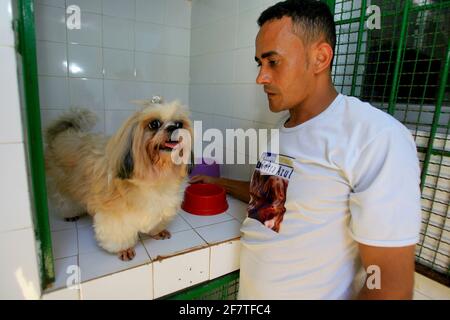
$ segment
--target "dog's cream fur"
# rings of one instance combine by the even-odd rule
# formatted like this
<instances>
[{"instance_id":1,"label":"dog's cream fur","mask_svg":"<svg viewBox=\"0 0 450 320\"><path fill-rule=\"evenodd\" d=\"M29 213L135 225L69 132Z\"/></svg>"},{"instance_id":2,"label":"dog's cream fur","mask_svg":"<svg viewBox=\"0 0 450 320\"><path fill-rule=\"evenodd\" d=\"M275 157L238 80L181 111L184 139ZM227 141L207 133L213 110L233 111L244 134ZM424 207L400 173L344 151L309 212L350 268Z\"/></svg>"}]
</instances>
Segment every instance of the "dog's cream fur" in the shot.
<instances>
[{"instance_id":1,"label":"dog's cream fur","mask_svg":"<svg viewBox=\"0 0 450 320\"><path fill-rule=\"evenodd\" d=\"M101 247L110 252L122 254L136 245L139 232L155 236L161 233L174 216L182 201L187 173L186 164L176 165L171 159L171 152L163 149L166 141L170 140L169 125L181 122L191 135L192 130L187 109L176 101L168 104L152 104L146 101L140 101L144 108L134 113L111 138L85 132L95 123L93 114L86 110L74 110L55 121L46 131L47 148L46 153L46 164L49 188L49 197L55 201L61 215L65 218L77 217L86 212L93 216L96 239ZM156 118L163 124L157 131L148 126ZM189 150L190 146L180 141L179 147Z\"/></svg>"}]
</instances>

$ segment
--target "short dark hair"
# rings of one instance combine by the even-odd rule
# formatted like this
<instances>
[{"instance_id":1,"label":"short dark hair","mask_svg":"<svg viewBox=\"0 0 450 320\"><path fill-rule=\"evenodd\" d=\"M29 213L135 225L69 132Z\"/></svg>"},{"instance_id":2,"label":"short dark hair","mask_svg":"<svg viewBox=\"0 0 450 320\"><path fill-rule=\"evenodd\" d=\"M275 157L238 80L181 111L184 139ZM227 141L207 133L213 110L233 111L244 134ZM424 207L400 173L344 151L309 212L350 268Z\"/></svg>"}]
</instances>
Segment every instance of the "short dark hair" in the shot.
<instances>
[{"instance_id":1,"label":"short dark hair","mask_svg":"<svg viewBox=\"0 0 450 320\"><path fill-rule=\"evenodd\" d=\"M333 16L329 8L325 3L315 0L286 0L288 1L279 2L263 11L257 22L260 27L264 24L269 21L286 17L290 17L292 20L294 28L294 32L301 35L303 39L307 44L318 39L320 35L324 36L326 42L330 44L334 53L336 42L336 28Z\"/></svg>"}]
</instances>

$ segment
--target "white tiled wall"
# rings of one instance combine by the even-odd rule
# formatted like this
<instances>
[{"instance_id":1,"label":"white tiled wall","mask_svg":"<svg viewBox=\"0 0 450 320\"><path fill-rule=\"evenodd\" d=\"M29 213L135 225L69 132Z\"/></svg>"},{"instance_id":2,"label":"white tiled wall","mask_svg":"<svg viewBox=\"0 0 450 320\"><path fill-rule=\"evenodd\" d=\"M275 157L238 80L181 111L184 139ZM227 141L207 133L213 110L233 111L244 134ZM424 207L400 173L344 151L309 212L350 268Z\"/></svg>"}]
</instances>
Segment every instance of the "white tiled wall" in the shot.
<instances>
[{"instance_id":1,"label":"white tiled wall","mask_svg":"<svg viewBox=\"0 0 450 320\"><path fill-rule=\"evenodd\" d=\"M154 95L162 95L166 100L179 99L185 104L189 104L189 67L191 2L184 0L52 0L36 0L36 14L38 67L43 127L69 107L84 107L94 110L98 116L99 121L94 131L112 134L122 122L137 107L129 100L150 98ZM81 10L81 30L68 30L65 21L66 13L65 6L78 5Z\"/></svg>"},{"instance_id":2,"label":"white tiled wall","mask_svg":"<svg viewBox=\"0 0 450 320\"><path fill-rule=\"evenodd\" d=\"M0 261L0 299L38 299L40 295L40 285L36 249L36 245L31 217L31 213L27 175L24 139L22 130L20 101L18 87L17 66L14 39L12 28L12 5L10 0L0 0L0 95L1 99L0 118L0 157L1 161L0 172L0 250L2 254Z\"/></svg>"},{"instance_id":3,"label":"white tiled wall","mask_svg":"<svg viewBox=\"0 0 450 320\"><path fill-rule=\"evenodd\" d=\"M190 106L193 111L193 119L203 121L203 130L213 127L223 130L229 128L270 128L279 120L280 116L269 111L267 100L262 88L255 83L258 69L254 60L255 50L255 38L258 31L257 19L263 10L277 1L271 0L193 0L192 4L190 72L191 79L190 86ZM255 165L222 165L222 175L243 180L248 180ZM224 156L227 151L224 143Z\"/></svg>"}]
</instances>

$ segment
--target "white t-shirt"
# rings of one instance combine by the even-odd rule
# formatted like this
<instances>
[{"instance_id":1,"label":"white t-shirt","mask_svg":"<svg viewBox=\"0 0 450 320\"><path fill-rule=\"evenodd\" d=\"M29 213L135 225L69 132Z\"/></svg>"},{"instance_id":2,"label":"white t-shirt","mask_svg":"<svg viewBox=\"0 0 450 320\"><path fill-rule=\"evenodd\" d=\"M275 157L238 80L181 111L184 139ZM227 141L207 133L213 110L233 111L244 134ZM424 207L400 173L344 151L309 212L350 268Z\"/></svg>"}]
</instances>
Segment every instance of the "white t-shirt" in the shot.
<instances>
[{"instance_id":1,"label":"white t-shirt","mask_svg":"<svg viewBox=\"0 0 450 320\"><path fill-rule=\"evenodd\" d=\"M280 154L263 153L253 175L250 189L251 199L248 209L249 214L242 226L239 299L352 299L360 288L354 282L356 275L361 269L357 243L382 247L400 247L418 243L421 218L420 187L420 170L415 143L409 130L391 116L354 97L339 94L327 109L315 117L293 128L280 127Z\"/></svg>"}]
</instances>

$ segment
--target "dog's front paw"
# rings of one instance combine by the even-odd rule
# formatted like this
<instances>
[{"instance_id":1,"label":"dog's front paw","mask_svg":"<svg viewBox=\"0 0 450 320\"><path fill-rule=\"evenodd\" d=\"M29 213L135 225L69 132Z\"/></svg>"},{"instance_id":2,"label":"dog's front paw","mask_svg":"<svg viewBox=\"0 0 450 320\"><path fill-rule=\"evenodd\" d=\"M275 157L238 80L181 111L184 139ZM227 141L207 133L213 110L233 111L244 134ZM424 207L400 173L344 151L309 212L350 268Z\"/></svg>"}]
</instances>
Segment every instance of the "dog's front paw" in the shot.
<instances>
[{"instance_id":1,"label":"dog's front paw","mask_svg":"<svg viewBox=\"0 0 450 320\"><path fill-rule=\"evenodd\" d=\"M164 230L159 233L155 235L150 235L151 238L158 240L170 239L171 238L171 234L168 230Z\"/></svg>"},{"instance_id":2,"label":"dog's front paw","mask_svg":"<svg viewBox=\"0 0 450 320\"><path fill-rule=\"evenodd\" d=\"M135 257L136 253L134 249L135 248L130 248L126 250L124 250L118 253L118 256L120 260L125 261L129 261L133 259Z\"/></svg>"}]
</instances>

